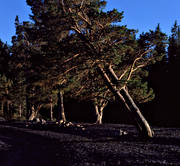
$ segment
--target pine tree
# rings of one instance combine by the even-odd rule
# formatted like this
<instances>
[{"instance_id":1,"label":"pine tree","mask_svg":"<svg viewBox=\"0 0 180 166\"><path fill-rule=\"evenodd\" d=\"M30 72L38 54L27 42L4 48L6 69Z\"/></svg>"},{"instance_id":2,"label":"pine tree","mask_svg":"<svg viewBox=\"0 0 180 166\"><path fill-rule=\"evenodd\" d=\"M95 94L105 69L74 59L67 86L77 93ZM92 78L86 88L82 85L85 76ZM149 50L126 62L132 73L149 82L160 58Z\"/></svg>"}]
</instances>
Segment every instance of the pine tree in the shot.
<instances>
[{"instance_id":1,"label":"pine tree","mask_svg":"<svg viewBox=\"0 0 180 166\"><path fill-rule=\"evenodd\" d=\"M179 104L178 95L179 97L180 90L179 86L180 82L178 77L179 73L180 59L180 27L177 22L176 20L173 26L172 25L171 34L169 38L168 53L167 69L166 86L167 92L169 97L164 99L165 103L169 103L168 104L164 109L167 109L167 113L170 110L174 110L174 112L170 112L167 117L167 121L169 121L169 119L171 123L175 123L176 122L171 122L171 119L177 119L177 113L179 112L177 108L178 108Z\"/></svg>"},{"instance_id":2,"label":"pine tree","mask_svg":"<svg viewBox=\"0 0 180 166\"><path fill-rule=\"evenodd\" d=\"M112 91L117 98L125 103L128 109L136 114L136 119L141 127L139 128L147 135L151 137L153 135L151 130L147 122L143 117L130 96L126 88L126 83L132 75L132 73L143 65L144 67L146 63L140 64L149 58L146 57L148 50L143 51L138 49L134 36L134 31L128 29L124 26L118 26L112 23L120 22L122 18L122 14L115 10L108 12L104 12L101 10L99 10L102 3L104 4L104 1L95 1L87 2L83 1L72 4L71 2L67 1L62 4L62 7L67 17L68 14L67 22L72 22L70 27L74 36L79 38L78 47L74 50L82 56L78 59L88 66L92 65L91 69L92 68L98 70L100 75L101 75L109 89ZM114 72L114 68L121 65L121 75L119 78L121 78L125 75L127 76L125 80L119 79ZM87 61L84 61L82 51L86 50L86 57ZM77 40L73 43L76 47ZM141 59L141 63L137 60ZM107 75L107 71L109 72L109 76ZM80 48L79 53L78 48Z\"/></svg>"},{"instance_id":3,"label":"pine tree","mask_svg":"<svg viewBox=\"0 0 180 166\"><path fill-rule=\"evenodd\" d=\"M149 89L148 87L148 83L154 87L152 88L155 88L155 94L152 89L150 89L150 93L146 93L150 95L149 97L150 97L148 101L151 101L155 96L155 95L159 96L158 91L159 87L158 89L153 85L156 84L157 86L157 83L154 83L154 80L157 80L161 75L161 79L158 81L160 84L161 87L163 83L164 82L160 83L162 79L163 80L164 80L163 77L165 75L167 68L167 55L166 51L167 43L167 35L161 31L160 27L159 23L153 32L153 30L150 30L149 32L141 34L138 43L139 41L140 46L145 47L152 47L152 54L155 58L152 62L152 64L150 64L144 69L146 72L146 78L143 79L147 81L146 83L140 85L144 85L144 88L141 89ZM149 44L153 44L152 46ZM146 99L145 100L146 102Z\"/></svg>"},{"instance_id":4,"label":"pine tree","mask_svg":"<svg viewBox=\"0 0 180 166\"><path fill-rule=\"evenodd\" d=\"M180 27L177 22L176 20L171 30L171 36L169 38L168 56L168 61L170 64L173 63L177 63L177 59L179 62L180 48Z\"/></svg>"},{"instance_id":5,"label":"pine tree","mask_svg":"<svg viewBox=\"0 0 180 166\"><path fill-rule=\"evenodd\" d=\"M1 111L1 115L5 117L6 119L10 120L12 116L12 114L10 106L11 101L10 90L13 83L10 76L9 66L10 56L10 47L5 44L4 43L0 41L0 93Z\"/></svg>"},{"instance_id":6,"label":"pine tree","mask_svg":"<svg viewBox=\"0 0 180 166\"><path fill-rule=\"evenodd\" d=\"M40 86L41 88L44 86L49 85L49 89L46 92L45 96L51 96L53 91L57 93L57 100L55 101L60 102L60 93L62 100L62 95L64 90L62 84L62 83L66 82L66 78L64 77L63 72L66 72L66 68L61 65L62 61L66 61L60 56L65 55L66 51L67 50L63 50L62 40L68 35L69 31L63 23L65 19L61 15L62 11L59 10L57 1L47 0L45 1L27 1L27 4L31 7L33 15L31 15L31 19L33 20L34 24L33 28L25 27L26 32L29 37L29 41L31 44L31 59L33 66L37 72L37 79L35 84ZM54 88L58 88L55 91ZM60 108L59 106L56 108ZM59 103L56 104L60 105ZM52 97L47 97L50 98Z\"/></svg>"},{"instance_id":7,"label":"pine tree","mask_svg":"<svg viewBox=\"0 0 180 166\"><path fill-rule=\"evenodd\" d=\"M149 125L132 99L128 91L128 84L134 80L141 70L141 68L146 66L158 56L152 48L156 44L151 39L149 45L143 45L138 43L135 37L135 31L127 28L126 26L121 26L117 24L121 21L123 14L114 9L114 10L106 12L102 11L106 3L107 2L98 0L88 1L78 0L80 1L60 1L50 0L40 1L27 0L27 2L31 7L33 15L31 17L33 20L34 24L33 28L25 28L31 48L31 61L34 65L33 66L34 71L38 71L36 85L40 83L45 84L46 80L51 80L53 85L63 85L60 83L66 83L65 88L68 93L76 94L80 91L81 94L90 85L100 87L104 87L113 93L119 101L123 101L129 111L135 115L135 119L141 132L147 136L152 137L153 133ZM89 96L99 93L99 90L93 90ZM103 86L101 84L103 81Z\"/></svg>"}]
</instances>

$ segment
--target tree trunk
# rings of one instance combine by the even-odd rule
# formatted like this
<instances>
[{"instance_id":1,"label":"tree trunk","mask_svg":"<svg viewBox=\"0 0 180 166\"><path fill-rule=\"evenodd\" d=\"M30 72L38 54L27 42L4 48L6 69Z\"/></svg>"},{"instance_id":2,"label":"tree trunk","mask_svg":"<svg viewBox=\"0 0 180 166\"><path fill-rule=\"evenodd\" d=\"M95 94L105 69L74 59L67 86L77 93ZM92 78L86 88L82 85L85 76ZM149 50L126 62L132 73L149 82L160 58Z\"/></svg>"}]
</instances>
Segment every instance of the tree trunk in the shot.
<instances>
[{"instance_id":1,"label":"tree trunk","mask_svg":"<svg viewBox=\"0 0 180 166\"><path fill-rule=\"evenodd\" d=\"M100 107L100 120L99 124L102 124L103 113L104 107Z\"/></svg>"},{"instance_id":2,"label":"tree trunk","mask_svg":"<svg viewBox=\"0 0 180 166\"><path fill-rule=\"evenodd\" d=\"M96 124L102 124L102 118L100 114L98 105L96 104L94 104L95 109L96 113Z\"/></svg>"},{"instance_id":3,"label":"tree trunk","mask_svg":"<svg viewBox=\"0 0 180 166\"><path fill-rule=\"evenodd\" d=\"M34 120L37 116L40 109L41 109L42 105L38 105L36 109L35 109L34 105L32 105L31 110L31 114L29 118L30 121Z\"/></svg>"},{"instance_id":4,"label":"tree trunk","mask_svg":"<svg viewBox=\"0 0 180 166\"><path fill-rule=\"evenodd\" d=\"M151 128L147 121L144 117L139 109L133 100L128 91L125 87L123 87L120 92L124 98L133 115L134 119L135 118L137 125L138 123L138 128L142 134L149 137L153 137L154 133Z\"/></svg>"},{"instance_id":5,"label":"tree trunk","mask_svg":"<svg viewBox=\"0 0 180 166\"><path fill-rule=\"evenodd\" d=\"M66 122L66 120L64 108L63 94L63 91L61 90L59 90L58 97L58 106L59 104L58 108L60 112L60 115L59 120L63 120L61 121Z\"/></svg>"},{"instance_id":6,"label":"tree trunk","mask_svg":"<svg viewBox=\"0 0 180 166\"><path fill-rule=\"evenodd\" d=\"M53 118L53 103L52 98L51 96L50 103L50 119L52 122Z\"/></svg>"},{"instance_id":7,"label":"tree trunk","mask_svg":"<svg viewBox=\"0 0 180 166\"><path fill-rule=\"evenodd\" d=\"M19 116L21 119L22 115L22 105L20 103L19 108Z\"/></svg>"},{"instance_id":8,"label":"tree trunk","mask_svg":"<svg viewBox=\"0 0 180 166\"><path fill-rule=\"evenodd\" d=\"M98 104L94 104L95 109L96 113L96 124L102 124L103 112L103 111L105 107L106 106L98 106Z\"/></svg>"},{"instance_id":9,"label":"tree trunk","mask_svg":"<svg viewBox=\"0 0 180 166\"><path fill-rule=\"evenodd\" d=\"M30 122L31 121L35 119L37 115L37 111L35 110L34 105L31 107L31 114L29 118Z\"/></svg>"},{"instance_id":10,"label":"tree trunk","mask_svg":"<svg viewBox=\"0 0 180 166\"><path fill-rule=\"evenodd\" d=\"M51 102L50 107L50 119L52 122L53 118L53 104Z\"/></svg>"},{"instance_id":11,"label":"tree trunk","mask_svg":"<svg viewBox=\"0 0 180 166\"><path fill-rule=\"evenodd\" d=\"M6 105L7 103L7 110L8 116L8 120L11 120L12 115L11 114L10 105L10 101L8 99Z\"/></svg>"},{"instance_id":12,"label":"tree trunk","mask_svg":"<svg viewBox=\"0 0 180 166\"><path fill-rule=\"evenodd\" d=\"M103 113L103 109L105 108L101 107L99 109L99 114L97 118L98 118L96 122L96 124L102 124Z\"/></svg>"},{"instance_id":13,"label":"tree trunk","mask_svg":"<svg viewBox=\"0 0 180 166\"><path fill-rule=\"evenodd\" d=\"M4 116L4 102L2 100L1 105L1 115Z\"/></svg>"},{"instance_id":14,"label":"tree trunk","mask_svg":"<svg viewBox=\"0 0 180 166\"><path fill-rule=\"evenodd\" d=\"M99 71L106 84L113 94L116 96L117 100L121 102L122 101L126 106L128 111L132 114L134 119L135 119L137 128L139 130L140 134L144 134L142 135L149 137L153 137L154 134L145 118L144 118L139 109L136 105L126 89L124 88L123 88L120 90L119 91L115 84L113 84L109 77L103 68L99 65L98 64ZM112 79L116 79L118 83L117 77L114 72L109 70L109 72L113 74L111 74Z\"/></svg>"}]
</instances>

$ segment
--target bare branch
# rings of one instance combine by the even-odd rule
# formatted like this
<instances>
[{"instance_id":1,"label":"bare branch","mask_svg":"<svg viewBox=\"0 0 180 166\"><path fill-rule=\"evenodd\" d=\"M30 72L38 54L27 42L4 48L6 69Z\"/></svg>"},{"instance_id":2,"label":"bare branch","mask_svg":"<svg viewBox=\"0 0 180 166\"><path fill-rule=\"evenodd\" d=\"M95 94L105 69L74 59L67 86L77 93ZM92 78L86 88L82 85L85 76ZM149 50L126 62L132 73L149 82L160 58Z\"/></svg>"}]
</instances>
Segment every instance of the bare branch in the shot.
<instances>
[{"instance_id":1,"label":"bare branch","mask_svg":"<svg viewBox=\"0 0 180 166\"><path fill-rule=\"evenodd\" d=\"M60 83L60 85L64 84L66 81L66 79L63 79Z\"/></svg>"},{"instance_id":2,"label":"bare branch","mask_svg":"<svg viewBox=\"0 0 180 166\"><path fill-rule=\"evenodd\" d=\"M81 31L75 27L73 26L71 26L71 30L72 29L79 34L81 33Z\"/></svg>"},{"instance_id":3,"label":"bare branch","mask_svg":"<svg viewBox=\"0 0 180 166\"><path fill-rule=\"evenodd\" d=\"M77 96L78 96L85 87L86 86L82 86L79 91L74 95Z\"/></svg>"},{"instance_id":4,"label":"bare branch","mask_svg":"<svg viewBox=\"0 0 180 166\"><path fill-rule=\"evenodd\" d=\"M103 30L104 26L103 25L96 21L96 25L97 23Z\"/></svg>"},{"instance_id":5,"label":"bare branch","mask_svg":"<svg viewBox=\"0 0 180 166\"><path fill-rule=\"evenodd\" d=\"M90 21L86 18L82 16L80 12L78 12L78 16L85 22L89 25L91 25ZM84 13L83 15L85 15Z\"/></svg>"},{"instance_id":6,"label":"bare branch","mask_svg":"<svg viewBox=\"0 0 180 166\"><path fill-rule=\"evenodd\" d=\"M135 70L134 67L137 61L140 61L138 60L142 59L143 56L147 53L151 51L152 50L148 50L144 52L143 52L139 57L135 59L130 69L130 71L128 77L126 81L126 83L131 79L132 73L141 67L144 67L145 65L146 64L139 65L138 68L137 66Z\"/></svg>"},{"instance_id":7,"label":"bare branch","mask_svg":"<svg viewBox=\"0 0 180 166\"><path fill-rule=\"evenodd\" d=\"M111 63L109 66L109 70L115 79L118 81L118 77L117 76L112 68L112 67Z\"/></svg>"},{"instance_id":8,"label":"bare branch","mask_svg":"<svg viewBox=\"0 0 180 166\"><path fill-rule=\"evenodd\" d=\"M108 102L108 100L104 100L104 101L101 107L104 108L107 106Z\"/></svg>"},{"instance_id":9,"label":"bare branch","mask_svg":"<svg viewBox=\"0 0 180 166\"><path fill-rule=\"evenodd\" d=\"M63 62L63 64L68 62L72 60L81 54L75 54L74 56L69 58Z\"/></svg>"},{"instance_id":10,"label":"bare branch","mask_svg":"<svg viewBox=\"0 0 180 166\"><path fill-rule=\"evenodd\" d=\"M146 64L142 64L136 67L136 68L131 71L134 72L140 68L144 67L145 65L146 67Z\"/></svg>"},{"instance_id":11,"label":"bare branch","mask_svg":"<svg viewBox=\"0 0 180 166\"><path fill-rule=\"evenodd\" d=\"M80 9L82 9L84 2L84 0L82 0L81 4Z\"/></svg>"},{"instance_id":12,"label":"bare branch","mask_svg":"<svg viewBox=\"0 0 180 166\"><path fill-rule=\"evenodd\" d=\"M128 69L126 69L121 75L118 79L119 80L121 80L125 75L128 71Z\"/></svg>"},{"instance_id":13,"label":"bare branch","mask_svg":"<svg viewBox=\"0 0 180 166\"><path fill-rule=\"evenodd\" d=\"M73 67L65 71L65 72L61 75L66 74L74 69L78 67L79 66L73 66Z\"/></svg>"}]
</instances>

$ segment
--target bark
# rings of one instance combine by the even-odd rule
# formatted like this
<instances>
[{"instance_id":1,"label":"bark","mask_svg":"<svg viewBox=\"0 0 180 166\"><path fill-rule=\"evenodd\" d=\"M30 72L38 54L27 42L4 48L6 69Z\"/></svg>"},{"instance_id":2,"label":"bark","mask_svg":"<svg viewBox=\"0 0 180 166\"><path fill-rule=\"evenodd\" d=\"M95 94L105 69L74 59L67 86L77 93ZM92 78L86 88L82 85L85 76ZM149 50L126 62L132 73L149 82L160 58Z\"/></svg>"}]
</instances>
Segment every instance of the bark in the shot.
<instances>
[{"instance_id":1,"label":"bark","mask_svg":"<svg viewBox=\"0 0 180 166\"><path fill-rule=\"evenodd\" d=\"M104 109L107 104L107 102L104 102L102 103L102 100L100 104L102 104L102 105L99 106L98 104L94 103L94 105L96 113L96 124L102 124L103 112Z\"/></svg>"},{"instance_id":2,"label":"bark","mask_svg":"<svg viewBox=\"0 0 180 166\"><path fill-rule=\"evenodd\" d=\"M2 100L1 105L1 115L4 116L4 102Z\"/></svg>"},{"instance_id":3,"label":"bark","mask_svg":"<svg viewBox=\"0 0 180 166\"><path fill-rule=\"evenodd\" d=\"M53 101L52 96L51 94L50 101L50 119L52 122L53 118Z\"/></svg>"},{"instance_id":4,"label":"bark","mask_svg":"<svg viewBox=\"0 0 180 166\"><path fill-rule=\"evenodd\" d=\"M34 107L34 104L31 108L31 114L29 118L30 121L34 120L37 115L37 113Z\"/></svg>"},{"instance_id":5,"label":"bark","mask_svg":"<svg viewBox=\"0 0 180 166\"><path fill-rule=\"evenodd\" d=\"M106 84L111 91L116 97L119 102L123 102L127 108L128 111L132 114L134 119L135 119L137 128L140 132L140 134L141 134L148 137L153 137L153 133L154 134L148 123L141 113L139 109L136 105L126 89L124 88L121 89L121 91L117 88L115 84L113 84L110 78L111 76L113 80L117 80L118 83L117 77L114 72L114 71L109 70L110 73L112 73L110 77L107 74L103 68L99 65L98 64L99 72L104 80Z\"/></svg>"},{"instance_id":6,"label":"bark","mask_svg":"<svg viewBox=\"0 0 180 166\"><path fill-rule=\"evenodd\" d=\"M97 104L93 105L95 106L96 116L96 124L102 124L102 115L104 114L101 113Z\"/></svg>"},{"instance_id":7,"label":"bark","mask_svg":"<svg viewBox=\"0 0 180 166\"><path fill-rule=\"evenodd\" d=\"M60 115L59 120L63 120L61 121L66 122L66 120L64 108L63 94L63 91L61 90L59 90L58 97L58 106L59 104L58 109L59 107Z\"/></svg>"},{"instance_id":8,"label":"bark","mask_svg":"<svg viewBox=\"0 0 180 166\"><path fill-rule=\"evenodd\" d=\"M50 103L50 119L52 122L53 118L53 105L54 104Z\"/></svg>"},{"instance_id":9,"label":"bark","mask_svg":"<svg viewBox=\"0 0 180 166\"><path fill-rule=\"evenodd\" d=\"M137 106L128 92L128 90L124 87L123 87L120 92L121 92L122 95L126 101L127 104L132 112L133 115L136 121L136 122L139 126L140 132L141 130L143 135L144 134L150 137L153 137L154 133L151 128L147 121L142 114L140 110Z\"/></svg>"},{"instance_id":10,"label":"bark","mask_svg":"<svg viewBox=\"0 0 180 166\"><path fill-rule=\"evenodd\" d=\"M7 108L8 120L11 120L12 115L11 114L10 105L10 101L8 99L6 103L7 104Z\"/></svg>"},{"instance_id":11,"label":"bark","mask_svg":"<svg viewBox=\"0 0 180 166\"><path fill-rule=\"evenodd\" d=\"M103 112L104 108L102 107L100 107L99 110L99 117L97 121L97 124L102 124Z\"/></svg>"},{"instance_id":12,"label":"bark","mask_svg":"<svg viewBox=\"0 0 180 166\"><path fill-rule=\"evenodd\" d=\"M22 115L22 105L20 103L19 108L19 116L21 119Z\"/></svg>"},{"instance_id":13,"label":"bark","mask_svg":"<svg viewBox=\"0 0 180 166\"><path fill-rule=\"evenodd\" d=\"M30 121L34 120L37 116L40 109L41 109L41 105L38 106L36 110L34 106L34 104L31 108L31 114L29 118Z\"/></svg>"}]
</instances>

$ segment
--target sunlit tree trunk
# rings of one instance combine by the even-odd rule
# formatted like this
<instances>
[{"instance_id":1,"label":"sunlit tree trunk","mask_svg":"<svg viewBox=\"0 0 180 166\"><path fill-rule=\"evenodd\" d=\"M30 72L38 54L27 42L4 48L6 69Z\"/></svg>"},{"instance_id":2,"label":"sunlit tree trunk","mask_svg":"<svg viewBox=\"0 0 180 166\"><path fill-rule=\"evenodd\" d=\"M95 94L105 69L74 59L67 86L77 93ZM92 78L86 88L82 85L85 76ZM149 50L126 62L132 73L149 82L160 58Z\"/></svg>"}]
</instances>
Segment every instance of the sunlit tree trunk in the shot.
<instances>
[{"instance_id":1,"label":"sunlit tree trunk","mask_svg":"<svg viewBox=\"0 0 180 166\"><path fill-rule=\"evenodd\" d=\"M50 119L52 122L53 118L53 101L51 96L50 103Z\"/></svg>"},{"instance_id":2,"label":"sunlit tree trunk","mask_svg":"<svg viewBox=\"0 0 180 166\"><path fill-rule=\"evenodd\" d=\"M63 95L64 95L62 90L59 90L58 97L58 110L60 113L60 115L58 119L60 120L58 121L63 120L61 121L66 122L66 118L64 108L64 104Z\"/></svg>"},{"instance_id":3,"label":"sunlit tree trunk","mask_svg":"<svg viewBox=\"0 0 180 166\"><path fill-rule=\"evenodd\" d=\"M94 106L96 114L96 124L102 124L103 114L104 109L108 103L109 102L105 101L105 99L100 99L99 104L96 99L96 102L94 102Z\"/></svg>"},{"instance_id":4,"label":"sunlit tree trunk","mask_svg":"<svg viewBox=\"0 0 180 166\"><path fill-rule=\"evenodd\" d=\"M34 105L32 105L31 110L31 114L29 118L30 122L31 120L32 122L33 118L34 120L37 114L36 111L34 107Z\"/></svg>"},{"instance_id":5,"label":"sunlit tree trunk","mask_svg":"<svg viewBox=\"0 0 180 166\"><path fill-rule=\"evenodd\" d=\"M117 78L116 74L114 77L114 71L111 71L109 70L110 73L113 72L110 79L110 77L109 77L104 69L101 65L98 65L99 71L106 84L114 95L116 96L117 100L124 103L127 108L128 111L132 114L134 119L135 119L137 128L140 132L140 134L141 134L148 137L153 137L154 134L148 123L144 117L141 113L139 109L136 105L125 87L120 90L116 87L116 85L112 83L111 78L113 79L117 79Z\"/></svg>"},{"instance_id":6,"label":"sunlit tree trunk","mask_svg":"<svg viewBox=\"0 0 180 166\"><path fill-rule=\"evenodd\" d=\"M103 109L105 108L101 107L100 108L96 105L95 104L96 118L96 124L102 124L103 113Z\"/></svg>"},{"instance_id":7,"label":"sunlit tree trunk","mask_svg":"<svg viewBox=\"0 0 180 166\"><path fill-rule=\"evenodd\" d=\"M30 121L34 120L37 116L39 111L40 110L42 105L38 105L38 106L35 110L35 106L33 105L32 104L31 110L31 114L29 118Z\"/></svg>"},{"instance_id":8,"label":"sunlit tree trunk","mask_svg":"<svg viewBox=\"0 0 180 166\"><path fill-rule=\"evenodd\" d=\"M97 104L94 104L96 115L96 124L102 124L102 115Z\"/></svg>"}]
</instances>

